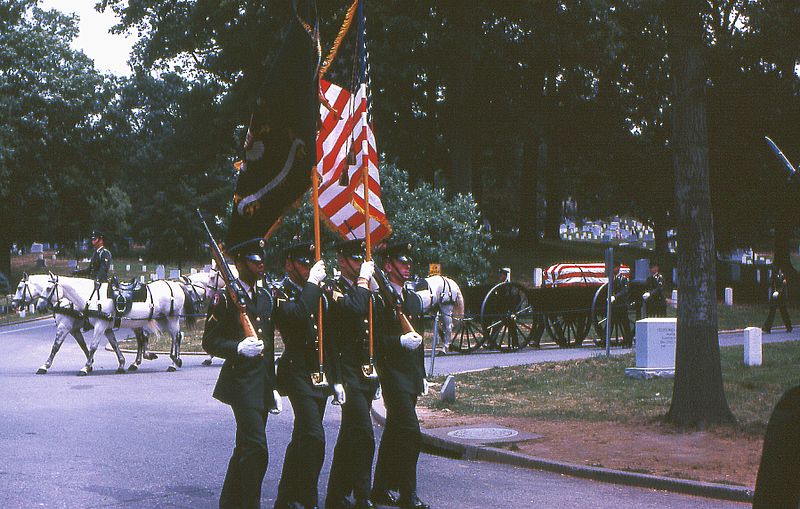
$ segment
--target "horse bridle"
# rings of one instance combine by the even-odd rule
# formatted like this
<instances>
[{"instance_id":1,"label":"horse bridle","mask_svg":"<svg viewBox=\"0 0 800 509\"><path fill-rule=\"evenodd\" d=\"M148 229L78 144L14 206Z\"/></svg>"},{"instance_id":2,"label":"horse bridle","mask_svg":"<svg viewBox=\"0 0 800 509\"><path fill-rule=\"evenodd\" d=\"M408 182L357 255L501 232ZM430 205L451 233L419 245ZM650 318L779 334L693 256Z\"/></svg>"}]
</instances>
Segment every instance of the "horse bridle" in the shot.
<instances>
[{"instance_id":1,"label":"horse bridle","mask_svg":"<svg viewBox=\"0 0 800 509\"><path fill-rule=\"evenodd\" d=\"M23 283L22 296L20 301L16 304L13 302L17 299L12 300L12 304L16 307L22 306L26 306L30 304L34 304L35 300L36 300L33 296L29 283L29 277L27 272L21 282ZM30 301L26 297L26 293L30 297Z\"/></svg>"}]
</instances>

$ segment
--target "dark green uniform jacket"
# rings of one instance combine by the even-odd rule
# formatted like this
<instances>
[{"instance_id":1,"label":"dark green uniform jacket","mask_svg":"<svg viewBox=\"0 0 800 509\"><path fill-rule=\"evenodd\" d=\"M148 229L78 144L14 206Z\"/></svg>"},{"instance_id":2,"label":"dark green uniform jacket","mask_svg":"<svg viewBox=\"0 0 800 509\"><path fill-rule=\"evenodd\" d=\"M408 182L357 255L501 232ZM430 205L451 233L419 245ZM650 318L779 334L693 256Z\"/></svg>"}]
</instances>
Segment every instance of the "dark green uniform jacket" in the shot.
<instances>
[{"instance_id":1,"label":"dark green uniform jacket","mask_svg":"<svg viewBox=\"0 0 800 509\"><path fill-rule=\"evenodd\" d=\"M316 389L311 382L311 373L319 372L319 365L317 343L318 334L317 323L318 304L322 294L320 287L307 282L301 289L287 279L283 286L283 295L277 298L273 321L280 332L284 345L284 352L278 361L277 379L278 389L281 394L288 395L294 393L326 397L331 394L332 385L341 381L333 343L334 335L323 332L324 369L329 385L327 389Z\"/></svg>"},{"instance_id":2,"label":"dark green uniform jacket","mask_svg":"<svg viewBox=\"0 0 800 509\"><path fill-rule=\"evenodd\" d=\"M413 350L404 349L400 342L400 337L403 333L394 308L386 304L380 296L376 294L376 303L373 312L374 318L375 336L378 342L377 357L378 372L382 386L386 389L392 389L415 395L421 394L423 390L423 380L425 376L424 365L424 349L422 345ZM422 333L422 329L418 327L417 332Z\"/></svg>"},{"instance_id":3,"label":"dark green uniform jacket","mask_svg":"<svg viewBox=\"0 0 800 509\"><path fill-rule=\"evenodd\" d=\"M75 275L85 276L100 282L104 282L108 280L108 275L112 261L112 256L109 250L103 247L92 253L89 265L87 268L75 271Z\"/></svg>"},{"instance_id":4,"label":"dark green uniform jacket","mask_svg":"<svg viewBox=\"0 0 800 509\"><path fill-rule=\"evenodd\" d=\"M264 410L272 407L275 384L274 353L274 328L271 317L273 306L273 299L265 289L256 287L256 303L248 299L247 312L259 338L264 342L263 356L253 357L245 357L237 352L238 343L245 337L239 318L239 310L226 294L222 293L213 300L208 312L205 331L202 342L204 350L211 355L225 359L213 395L217 399L232 406L242 406Z\"/></svg>"}]
</instances>

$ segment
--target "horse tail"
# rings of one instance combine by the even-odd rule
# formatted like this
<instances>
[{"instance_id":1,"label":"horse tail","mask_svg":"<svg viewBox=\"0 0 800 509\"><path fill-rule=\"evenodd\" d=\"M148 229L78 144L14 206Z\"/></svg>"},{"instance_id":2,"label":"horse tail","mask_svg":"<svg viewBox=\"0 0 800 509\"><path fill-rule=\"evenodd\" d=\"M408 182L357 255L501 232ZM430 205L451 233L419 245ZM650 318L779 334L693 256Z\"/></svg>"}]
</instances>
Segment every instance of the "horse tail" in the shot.
<instances>
[{"instance_id":1,"label":"horse tail","mask_svg":"<svg viewBox=\"0 0 800 509\"><path fill-rule=\"evenodd\" d=\"M463 294L460 289L460 288L456 282L450 279L454 295L454 303L453 314L458 320L462 319L465 311L465 302Z\"/></svg>"},{"instance_id":2,"label":"horse tail","mask_svg":"<svg viewBox=\"0 0 800 509\"><path fill-rule=\"evenodd\" d=\"M195 300L195 294L189 290L185 284L179 284L184 294L184 304L182 312L187 327L191 327L195 325L197 321L197 315L199 311L199 302Z\"/></svg>"}]
</instances>

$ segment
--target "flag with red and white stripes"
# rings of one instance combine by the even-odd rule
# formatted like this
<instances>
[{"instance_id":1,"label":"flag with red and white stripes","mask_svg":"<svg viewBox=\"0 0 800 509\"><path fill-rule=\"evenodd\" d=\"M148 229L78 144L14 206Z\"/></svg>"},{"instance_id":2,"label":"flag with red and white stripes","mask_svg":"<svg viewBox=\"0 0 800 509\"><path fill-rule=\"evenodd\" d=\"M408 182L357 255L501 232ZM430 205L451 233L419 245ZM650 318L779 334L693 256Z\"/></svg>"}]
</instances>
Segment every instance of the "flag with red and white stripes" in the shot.
<instances>
[{"instance_id":1,"label":"flag with red and white stripes","mask_svg":"<svg viewBox=\"0 0 800 509\"><path fill-rule=\"evenodd\" d=\"M317 138L318 170L321 177L319 196L320 210L334 229L347 238L365 238L365 216L362 165L366 161L369 172L369 196L371 241L377 243L391 232L382 204L377 153L374 135L366 114L367 104L367 85L362 83L354 97L347 89L321 79L320 87L331 109L323 105L321 109L321 127Z\"/></svg>"},{"instance_id":2,"label":"flag with red and white stripes","mask_svg":"<svg viewBox=\"0 0 800 509\"><path fill-rule=\"evenodd\" d=\"M370 118L369 75L368 55L366 46L364 1L358 3L357 20L343 48L349 45L354 51L340 51L344 55L352 55L352 60L345 57L339 59L339 72L336 79L349 81L350 90L326 80L320 79L320 90L325 99L320 107L321 125L317 139L317 170L320 175L319 202L321 213L330 226L346 238L366 238L363 163L368 166L370 227L372 243L376 243L392 232L382 204L376 145Z\"/></svg>"},{"instance_id":3,"label":"flag with red and white stripes","mask_svg":"<svg viewBox=\"0 0 800 509\"><path fill-rule=\"evenodd\" d=\"M549 287L580 286L599 286L608 282L606 275L605 263L582 263L578 264L570 263L563 263L550 266L544 272L544 286ZM620 268L620 274L629 275L631 270L628 266L623 264Z\"/></svg>"}]
</instances>

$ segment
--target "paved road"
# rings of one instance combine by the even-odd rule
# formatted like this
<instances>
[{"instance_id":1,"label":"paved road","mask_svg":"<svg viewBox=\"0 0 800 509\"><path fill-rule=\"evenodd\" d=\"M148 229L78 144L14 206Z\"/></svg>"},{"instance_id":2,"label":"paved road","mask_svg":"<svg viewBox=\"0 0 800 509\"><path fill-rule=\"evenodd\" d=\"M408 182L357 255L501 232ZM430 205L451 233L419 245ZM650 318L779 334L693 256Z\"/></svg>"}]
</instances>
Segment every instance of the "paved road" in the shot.
<instances>
[{"instance_id":1,"label":"paved road","mask_svg":"<svg viewBox=\"0 0 800 509\"><path fill-rule=\"evenodd\" d=\"M4 508L41 507L165 507L215 508L233 438L233 418L228 408L209 397L220 367L200 367L201 357L185 357L183 370L167 374L168 358L147 362L137 374L115 375L116 361L111 351L99 350L93 375L81 378L74 375L82 365L82 354L72 340L66 342L48 375L33 374L49 353L54 327L47 321L0 328L0 459L0 499ZM694 508L747 507L738 504L584 480L554 474L487 463L456 460L423 454L419 466L419 491L436 509L501 507ZM270 464L263 492L263 507L272 507L283 455L291 431L292 415L285 398L286 411L268 422ZM330 454L341 416L338 408L330 406L325 421L329 450L320 485L327 483ZM495 364L505 363L514 356L502 355Z\"/></svg>"}]
</instances>

